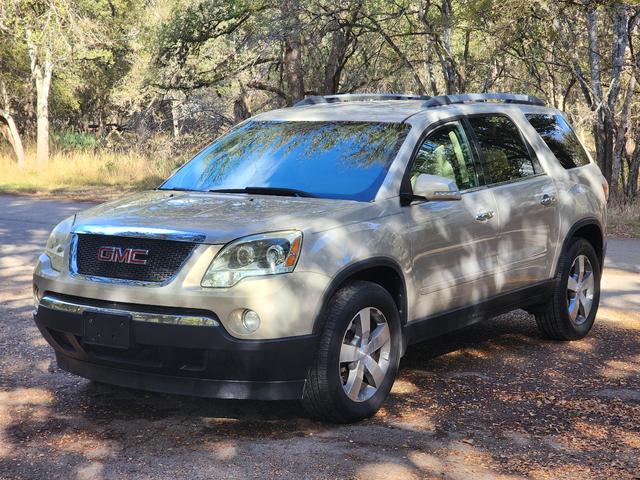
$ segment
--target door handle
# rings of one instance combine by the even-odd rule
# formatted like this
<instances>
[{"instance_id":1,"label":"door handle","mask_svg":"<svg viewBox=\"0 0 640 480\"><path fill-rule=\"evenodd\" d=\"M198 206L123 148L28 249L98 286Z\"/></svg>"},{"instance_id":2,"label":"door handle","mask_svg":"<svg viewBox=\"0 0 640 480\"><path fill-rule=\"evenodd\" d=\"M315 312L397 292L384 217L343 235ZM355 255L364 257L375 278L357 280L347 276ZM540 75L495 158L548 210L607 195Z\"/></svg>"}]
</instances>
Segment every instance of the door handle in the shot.
<instances>
[{"instance_id":1,"label":"door handle","mask_svg":"<svg viewBox=\"0 0 640 480\"><path fill-rule=\"evenodd\" d=\"M540 204L544 206L548 206L554 204L556 200L555 196L547 194L544 194L540 200Z\"/></svg>"},{"instance_id":2,"label":"door handle","mask_svg":"<svg viewBox=\"0 0 640 480\"><path fill-rule=\"evenodd\" d=\"M495 213L494 211L483 211L485 212L480 212L476 214L475 218L477 221L484 222L494 217Z\"/></svg>"}]
</instances>

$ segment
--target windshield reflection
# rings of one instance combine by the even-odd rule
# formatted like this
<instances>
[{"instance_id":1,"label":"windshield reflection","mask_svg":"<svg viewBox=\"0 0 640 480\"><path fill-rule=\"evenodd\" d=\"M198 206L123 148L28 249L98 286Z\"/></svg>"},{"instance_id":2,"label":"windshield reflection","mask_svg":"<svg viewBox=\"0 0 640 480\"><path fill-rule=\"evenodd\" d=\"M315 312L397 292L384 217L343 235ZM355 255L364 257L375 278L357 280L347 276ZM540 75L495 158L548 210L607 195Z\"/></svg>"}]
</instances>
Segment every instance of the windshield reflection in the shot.
<instances>
[{"instance_id":1,"label":"windshield reflection","mask_svg":"<svg viewBox=\"0 0 640 480\"><path fill-rule=\"evenodd\" d=\"M308 192L314 196L369 201L373 198L383 180L389 166L406 136L410 126L405 124L362 122L296 122L250 121L238 127L209 145L162 185L162 189L184 189L201 191L255 187L291 189Z\"/></svg>"}]
</instances>

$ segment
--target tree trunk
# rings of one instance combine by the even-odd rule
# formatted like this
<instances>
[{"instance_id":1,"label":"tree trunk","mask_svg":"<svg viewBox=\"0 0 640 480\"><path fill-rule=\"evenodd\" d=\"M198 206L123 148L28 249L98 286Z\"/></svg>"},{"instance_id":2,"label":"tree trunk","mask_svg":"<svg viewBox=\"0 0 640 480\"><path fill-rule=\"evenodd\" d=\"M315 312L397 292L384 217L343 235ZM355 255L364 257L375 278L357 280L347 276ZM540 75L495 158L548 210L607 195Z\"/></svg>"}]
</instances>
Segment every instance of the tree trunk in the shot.
<instances>
[{"instance_id":1,"label":"tree trunk","mask_svg":"<svg viewBox=\"0 0 640 480\"><path fill-rule=\"evenodd\" d=\"M594 137L595 141L597 162L608 182L611 182L611 170L610 159L607 158L607 137L605 129L606 122L605 107L602 91L600 59L601 58L598 39L598 19L595 2L591 0L587 3L587 27L589 50L589 58L591 85L593 96L592 110L595 112L596 120L594 127Z\"/></svg>"},{"instance_id":2,"label":"tree trunk","mask_svg":"<svg viewBox=\"0 0 640 480\"><path fill-rule=\"evenodd\" d=\"M330 52L325 64L323 88L322 94L334 94L338 93L343 64L347 49L347 40L345 31L336 25L336 29L332 35L332 40Z\"/></svg>"},{"instance_id":3,"label":"tree trunk","mask_svg":"<svg viewBox=\"0 0 640 480\"><path fill-rule=\"evenodd\" d=\"M621 130L626 131L626 124L629 113L631 98L628 105L623 105L623 111L617 122L621 124L616 128L615 108L619 97L622 73L627 45L627 7L624 3L620 3L615 6L611 59L612 64L611 71L611 78L606 106L604 113L605 120L604 125L605 141L605 158L608 165L608 180L612 186L612 195L620 195L619 189L620 157L616 151L616 131ZM624 148L624 139L621 139L620 151ZM633 94L632 90L629 95Z\"/></svg>"},{"instance_id":4,"label":"tree trunk","mask_svg":"<svg viewBox=\"0 0 640 480\"><path fill-rule=\"evenodd\" d=\"M43 165L47 163L49 158L49 122L48 101L52 77L53 63L51 56L51 52L45 45L44 63L42 60L38 46L33 41L31 29L26 29L26 34L27 48L30 59L31 71L34 81L36 89L36 100L37 160L38 164Z\"/></svg>"},{"instance_id":5,"label":"tree trunk","mask_svg":"<svg viewBox=\"0 0 640 480\"><path fill-rule=\"evenodd\" d=\"M171 104L172 130L174 139L175 140L179 139L180 134L179 118L179 114L178 101L173 98L170 100Z\"/></svg>"},{"instance_id":6,"label":"tree trunk","mask_svg":"<svg viewBox=\"0 0 640 480\"><path fill-rule=\"evenodd\" d=\"M438 89L436 77L433 70L434 60L434 51L433 42L427 38L425 42L424 51L425 51L424 68L425 75L427 80L426 83L430 88L430 94L434 96L438 96ZM433 30L433 26L430 21L428 11L430 6L430 2L420 2L419 11L419 16L425 31L432 37L431 33Z\"/></svg>"},{"instance_id":7,"label":"tree trunk","mask_svg":"<svg viewBox=\"0 0 640 480\"><path fill-rule=\"evenodd\" d=\"M638 178L640 174L640 142L636 141L635 149L630 158L628 171L627 174L627 201L630 202L634 201L638 192ZM640 138L640 123L634 130L634 138Z\"/></svg>"},{"instance_id":8,"label":"tree trunk","mask_svg":"<svg viewBox=\"0 0 640 480\"><path fill-rule=\"evenodd\" d=\"M17 160L17 164L19 168L24 168L25 164L25 156L23 147L20 136L15 123L12 117L7 115L0 111L0 134L6 138L11 145Z\"/></svg>"},{"instance_id":9,"label":"tree trunk","mask_svg":"<svg viewBox=\"0 0 640 480\"><path fill-rule=\"evenodd\" d=\"M619 188L620 176L621 160L625 152L627 134L628 130L628 124L635 85L636 83L635 76L631 75L628 83L622 110L619 116L618 125L615 134L615 141L613 151L611 184L611 193L615 196L622 193Z\"/></svg>"},{"instance_id":10,"label":"tree trunk","mask_svg":"<svg viewBox=\"0 0 640 480\"><path fill-rule=\"evenodd\" d=\"M285 21L285 25L286 31L284 40L285 46L283 63L285 84L287 88L287 104L292 105L296 102L304 98L305 93L304 86L304 80L302 64L302 49L301 28L299 16L296 3L296 0L285 0L282 4L282 14Z\"/></svg>"},{"instance_id":11,"label":"tree trunk","mask_svg":"<svg viewBox=\"0 0 640 480\"><path fill-rule=\"evenodd\" d=\"M472 30L466 30L465 35L465 43L463 55L463 61L461 65L457 70L457 77L458 93L462 93L466 92L466 74L468 67L470 52L470 46Z\"/></svg>"},{"instance_id":12,"label":"tree trunk","mask_svg":"<svg viewBox=\"0 0 640 480\"><path fill-rule=\"evenodd\" d=\"M489 91L492 87L495 81L495 78L497 74L497 68L496 61L493 57L489 60L489 64L487 68L487 72L483 83L482 92L485 93Z\"/></svg>"},{"instance_id":13,"label":"tree trunk","mask_svg":"<svg viewBox=\"0 0 640 480\"><path fill-rule=\"evenodd\" d=\"M438 91L437 82L433 70L433 50L429 41L427 47L426 46L427 52L425 70L427 78L427 83L431 89L431 95L436 96L438 95Z\"/></svg>"},{"instance_id":14,"label":"tree trunk","mask_svg":"<svg viewBox=\"0 0 640 480\"><path fill-rule=\"evenodd\" d=\"M240 96L234 101L234 121L236 124L241 122L251 117L252 116L250 104L250 99L248 93L243 86L241 90Z\"/></svg>"},{"instance_id":15,"label":"tree trunk","mask_svg":"<svg viewBox=\"0 0 640 480\"><path fill-rule=\"evenodd\" d=\"M301 44L298 38L290 38L286 39L285 46L284 64L285 72L285 81L287 86L288 96L288 105L292 105L298 101L304 98L304 86L302 68Z\"/></svg>"},{"instance_id":16,"label":"tree trunk","mask_svg":"<svg viewBox=\"0 0 640 480\"><path fill-rule=\"evenodd\" d=\"M442 0L441 9L441 18L443 30L442 41L442 45L444 50L444 54L442 58L442 66L446 89L446 94L451 94L456 93L456 74L453 62L453 50L452 46L453 40L453 32L452 7L451 0Z\"/></svg>"},{"instance_id":17,"label":"tree trunk","mask_svg":"<svg viewBox=\"0 0 640 480\"><path fill-rule=\"evenodd\" d=\"M613 31L612 52L612 64L611 83L609 88L608 103L609 110L613 112L620 92L621 76L624 64L624 58L628 43L627 23L628 23L627 5L623 3L619 3L615 8Z\"/></svg>"},{"instance_id":18,"label":"tree trunk","mask_svg":"<svg viewBox=\"0 0 640 480\"><path fill-rule=\"evenodd\" d=\"M52 69L51 61L46 61L43 69L38 68L38 73L35 80L36 86L37 101L36 105L37 123L37 147L36 152L37 162L41 165L47 164L49 157L49 122L48 101L51 81Z\"/></svg>"},{"instance_id":19,"label":"tree trunk","mask_svg":"<svg viewBox=\"0 0 640 480\"><path fill-rule=\"evenodd\" d=\"M17 161L18 167L23 168L25 164L25 157L23 145L16 125L11 113L10 105L5 83L0 80L0 93L3 104L3 108L0 112L0 129L11 145L14 151Z\"/></svg>"}]
</instances>

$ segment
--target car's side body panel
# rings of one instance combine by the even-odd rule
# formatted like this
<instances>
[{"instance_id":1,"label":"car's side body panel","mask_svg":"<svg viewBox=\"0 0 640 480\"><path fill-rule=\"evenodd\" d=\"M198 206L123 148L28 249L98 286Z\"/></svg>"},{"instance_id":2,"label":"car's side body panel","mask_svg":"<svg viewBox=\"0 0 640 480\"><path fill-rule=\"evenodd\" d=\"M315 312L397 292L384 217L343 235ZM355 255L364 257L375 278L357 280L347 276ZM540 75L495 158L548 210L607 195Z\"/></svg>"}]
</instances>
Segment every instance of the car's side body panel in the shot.
<instances>
[{"instance_id":1,"label":"car's side body panel","mask_svg":"<svg viewBox=\"0 0 640 480\"><path fill-rule=\"evenodd\" d=\"M499 291L506 292L539 282L549 278L557 246L558 228L557 190L553 182L546 174L523 179L517 182L493 186L491 189L495 196L498 207L498 216L501 227L498 253L503 282ZM550 203L544 206L548 198Z\"/></svg>"},{"instance_id":2,"label":"car's side body panel","mask_svg":"<svg viewBox=\"0 0 640 480\"><path fill-rule=\"evenodd\" d=\"M412 319L421 318L478 302L497 294L502 281L498 261L498 248L500 231L497 217L481 222L475 218L483 212L495 212L497 208L492 192L486 188L480 188L472 191L464 192L460 201L421 202L403 207L406 234L411 242L413 283L417 288L415 305L410 310Z\"/></svg>"}]
</instances>

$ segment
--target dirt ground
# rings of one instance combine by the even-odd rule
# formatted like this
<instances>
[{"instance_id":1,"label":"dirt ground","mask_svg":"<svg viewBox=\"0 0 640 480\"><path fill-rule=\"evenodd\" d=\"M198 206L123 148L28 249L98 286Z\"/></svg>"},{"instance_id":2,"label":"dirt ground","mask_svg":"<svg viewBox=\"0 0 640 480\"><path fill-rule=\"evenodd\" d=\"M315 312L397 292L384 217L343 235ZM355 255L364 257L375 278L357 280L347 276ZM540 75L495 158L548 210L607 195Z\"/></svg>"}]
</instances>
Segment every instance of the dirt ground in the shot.
<instances>
[{"instance_id":1,"label":"dirt ground","mask_svg":"<svg viewBox=\"0 0 640 480\"><path fill-rule=\"evenodd\" d=\"M358 478L367 479L426 478L538 478L640 479L640 240L610 240L602 304L593 332L585 340L571 343L550 342L540 338L532 318L521 310L409 349L402 362L400 376L383 410L375 418L350 426L329 425L307 419L297 403L217 401L147 393L96 384L58 370L51 350L32 323L31 276L33 261L44 245L49 230L56 222L85 204L39 198L0 195L0 322L0 479L225 478Z\"/></svg>"}]
</instances>

